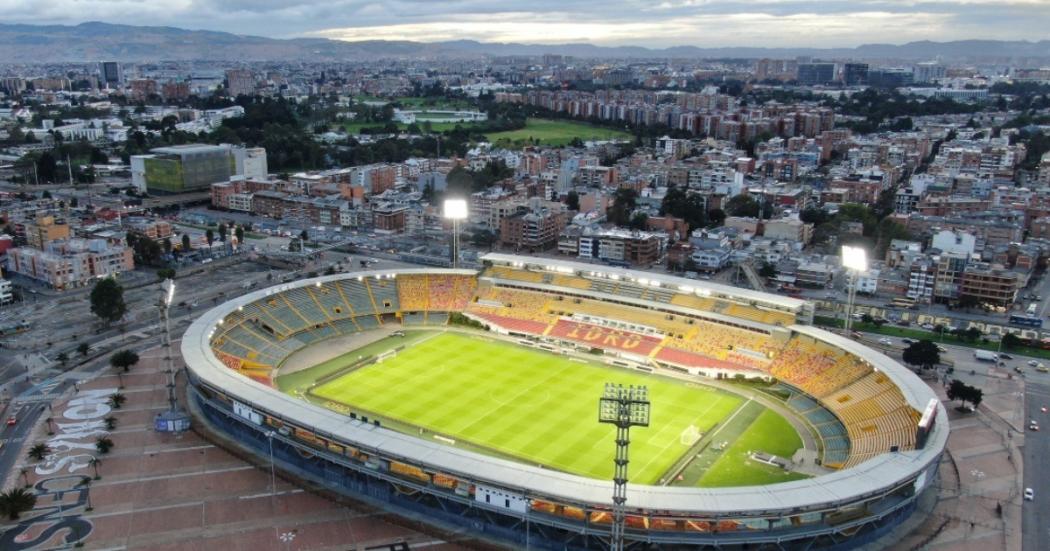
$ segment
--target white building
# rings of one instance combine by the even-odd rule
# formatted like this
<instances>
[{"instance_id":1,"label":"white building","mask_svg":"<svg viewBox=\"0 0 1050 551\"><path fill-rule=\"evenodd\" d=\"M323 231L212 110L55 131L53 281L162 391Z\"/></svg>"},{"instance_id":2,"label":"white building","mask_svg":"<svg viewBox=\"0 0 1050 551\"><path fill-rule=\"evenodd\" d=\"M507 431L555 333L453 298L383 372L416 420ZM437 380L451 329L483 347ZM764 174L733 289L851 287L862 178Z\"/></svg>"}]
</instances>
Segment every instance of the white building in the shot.
<instances>
[{"instance_id":1,"label":"white building","mask_svg":"<svg viewBox=\"0 0 1050 551\"><path fill-rule=\"evenodd\" d=\"M931 242L931 247L938 249L946 253L952 253L971 257L975 254L976 238L973 234L959 231L942 230L934 235Z\"/></svg>"},{"instance_id":2,"label":"white building","mask_svg":"<svg viewBox=\"0 0 1050 551\"><path fill-rule=\"evenodd\" d=\"M7 304L13 302L14 298L13 291L13 287L11 282L4 279L0 279L0 304Z\"/></svg>"},{"instance_id":3,"label":"white building","mask_svg":"<svg viewBox=\"0 0 1050 551\"><path fill-rule=\"evenodd\" d=\"M249 179L265 179L268 175L267 153L265 148L258 147L254 148L234 147L232 150L235 163L235 174L242 175Z\"/></svg>"}]
</instances>

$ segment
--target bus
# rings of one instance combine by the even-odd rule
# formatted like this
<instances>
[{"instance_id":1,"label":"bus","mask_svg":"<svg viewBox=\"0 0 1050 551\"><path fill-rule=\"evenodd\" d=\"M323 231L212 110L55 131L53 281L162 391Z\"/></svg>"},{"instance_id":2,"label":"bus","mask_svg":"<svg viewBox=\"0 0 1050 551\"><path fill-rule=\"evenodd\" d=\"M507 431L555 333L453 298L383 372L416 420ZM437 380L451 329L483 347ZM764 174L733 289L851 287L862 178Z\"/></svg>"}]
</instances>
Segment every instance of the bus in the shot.
<instances>
[{"instance_id":1,"label":"bus","mask_svg":"<svg viewBox=\"0 0 1050 551\"><path fill-rule=\"evenodd\" d=\"M1034 316L1013 314L1009 316L1009 323L1012 325L1016 325L1024 327L1041 328L1044 320Z\"/></svg>"},{"instance_id":2,"label":"bus","mask_svg":"<svg viewBox=\"0 0 1050 551\"><path fill-rule=\"evenodd\" d=\"M916 309L917 307L915 300L906 298L894 298L889 305L891 307L905 309Z\"/></svg>"}]
</instances>

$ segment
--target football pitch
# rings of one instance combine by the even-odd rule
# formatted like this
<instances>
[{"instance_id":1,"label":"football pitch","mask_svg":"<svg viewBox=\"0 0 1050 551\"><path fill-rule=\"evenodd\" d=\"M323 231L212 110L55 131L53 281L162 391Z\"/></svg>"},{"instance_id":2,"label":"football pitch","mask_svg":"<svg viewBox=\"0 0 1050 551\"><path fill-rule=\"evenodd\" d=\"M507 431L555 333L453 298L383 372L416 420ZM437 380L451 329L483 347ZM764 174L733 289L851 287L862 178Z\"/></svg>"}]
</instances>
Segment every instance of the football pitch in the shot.
<instances>
[{"instance_id":1,"label":"football pitch","mask_svg":"<svg viewBox=\"0 0 1050 551\"><path fill-rule=\"evenodd\" d=\"M637 484L656 484L691 447L681 436L692 425L705 434L744 406L744 398L721 390L561 356L479 336L447 332L428 335L384 361L358 369L312 388L309 393L315 400L335 402L354 412L384 419L405 432L424 430L468 445L528 463L585 476L608 479L613 475L614 427L597 423L598 400L607 382L648 386L652 403L650 427L632 429L630 479ZM721 459L723 475L709 482L722 486L735 477L737 454ZM718 439L739 437L724 430ZM346 355L348 363L359 354L355 351ZM788 426L778 414L764 412ZM750 483L744 471L740 485Z\"/></svg>"}]
</instances>

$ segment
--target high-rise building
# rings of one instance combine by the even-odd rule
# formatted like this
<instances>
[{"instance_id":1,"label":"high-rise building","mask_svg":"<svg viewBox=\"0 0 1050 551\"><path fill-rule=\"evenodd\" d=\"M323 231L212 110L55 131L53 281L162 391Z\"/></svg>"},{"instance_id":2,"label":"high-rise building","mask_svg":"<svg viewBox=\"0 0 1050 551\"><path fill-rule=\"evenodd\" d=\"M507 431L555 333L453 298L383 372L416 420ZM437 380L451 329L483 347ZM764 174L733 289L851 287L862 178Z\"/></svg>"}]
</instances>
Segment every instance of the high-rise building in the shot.
<instances>
[{"instance_id":1,"label":"high-rise building","mask_svg":"<svg viewBox=\"0 0 1050 551\"><path fill-rule=\"evenodd\" d=\"M843 69L843 81L845 85L850 86L862 85L867 83L869 65L865 63L845 63Z\"/></svg>"},{"instance_id":2,"label":"high-rise building","mask_svg":"<svg viewBox=\"0 0 1050 551\"><path fill-rule=\"evenodd\" d=\"M832 83L835 79L835 63L800 63L798 66L798 81L804 85L818 85Z\"/></svg>"},{"instance_id":3,"label":"high-rise building","mask_svg":"<svg viewBox=\"0 0 1050 551\"><path fill-rule=\"evenodd\" d=\"M913 65L913 80L917 83L928 83L945 77L946 71L945 67L935 62L924 62Z\"/></svg>"},{"instance_id":4,"label":"high-rise building","mask_svg":"<svg viewBox=\"0 0 1050 551\"><path fill-rule=\"evenodd\" d=\"M255 77L252 71L244 69L233 69L226 71L227 91L231 97L235 97L243 95L252 97L255 93Z\"/></svg>"},{"instance_id":5,"label":"high-rise building","mask_svg":"<svg viewBox=\"0 0 1050 551\"><path fill-rule=\"evenodd\" d=\"M213 183L227 181L234 172L236 165L230 145L220 146L201 144L188 144L152 149L150 155L136 155L131 157L132 184L142 191L166 193L180 193L196 191L207 191Z\"/></svg>"},{"instance_id":6,"label":"high-rise building","mask_svg":"<svg viewBox=\"0 0 1050 551\"><path fill-rule=\"evenodd\" d=\"M877 88L894 88L908 86L914 82L914 76L911 70L900 68L884 68L882 69L873 69L868 71L868 85Z\"/></svg>"},{"instance_id":7,"label":"high-rise building","mask_svg":"<svg viewBox=\"0 0 1050 551\"><path fill-rule=\"evenodd\" d=\"M123 86L124 78L122 69L119 63L114 61L100 62L100 80L103 85L117 87Z\"/></svg>"}]
</instances>

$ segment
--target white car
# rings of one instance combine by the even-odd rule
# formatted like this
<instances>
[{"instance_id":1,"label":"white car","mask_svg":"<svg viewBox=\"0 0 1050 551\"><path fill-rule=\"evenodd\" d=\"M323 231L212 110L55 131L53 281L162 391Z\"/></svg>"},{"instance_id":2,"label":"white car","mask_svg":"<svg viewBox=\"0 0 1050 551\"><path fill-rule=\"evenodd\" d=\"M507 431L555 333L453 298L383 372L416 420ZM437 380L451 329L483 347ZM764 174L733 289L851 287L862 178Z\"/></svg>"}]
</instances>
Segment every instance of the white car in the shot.
<instances>
[{"instance_id":1,"label":"white car","mask_svg":"<svg viewBox=\"0 0 1050 551\"><path fill-rule=\"evenodd\" d=\"M881 344L886 345L888 346L893 344L891 339L884 337L885 338L880 338L878 342Z\"/></svg>"},{"instance_id":2,"label":"white car","mask_svg":"<svg viewBox=\"0 0 1050 551\"><path fill-rule=\"evenodd\" d=\"M1037 367L1039 363L1035 360L1030 360L1026 363L1030 366L1033 367Z\"/></svg>"},{"instance_id":3,"label":"white car","mask_svg":"<svg viewBox=\"0 0 1050 551\"><path fill-rule=\"evenodd\" d=\"M1033 501L1034 499L1034 490L1031 488L1025 488L1023 495L1024 495L1024 500L1027 501Z\"/></svg>"}]
</instances>

